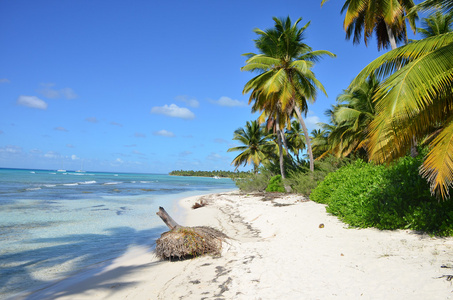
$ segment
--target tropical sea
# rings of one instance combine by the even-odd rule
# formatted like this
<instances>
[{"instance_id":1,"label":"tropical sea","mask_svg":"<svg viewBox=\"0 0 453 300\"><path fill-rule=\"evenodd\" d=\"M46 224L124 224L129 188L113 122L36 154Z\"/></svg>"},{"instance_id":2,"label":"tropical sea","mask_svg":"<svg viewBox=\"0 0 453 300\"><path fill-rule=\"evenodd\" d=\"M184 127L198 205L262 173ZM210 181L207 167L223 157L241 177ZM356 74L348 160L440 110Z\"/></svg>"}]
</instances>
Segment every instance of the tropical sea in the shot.
<instances>
[{"instance_id":1,"label":"tropical sea","mask_svg":"<svg viewBox=\"0 0 453 300\"><path fill-rule=\"evenodd\" d=\"M196 177L184 177L154 174L135 174L88 172L60 172L53 170L0 169L0 299L7 298L19 292L35 290L96 264L121 256L129 247L137 245L153 247L155 240L167 229L156 213L159 206L163 206L178 221L177 200L196 195L229 191L237 189L232 180Z\"/></svg>"}]
</instances>

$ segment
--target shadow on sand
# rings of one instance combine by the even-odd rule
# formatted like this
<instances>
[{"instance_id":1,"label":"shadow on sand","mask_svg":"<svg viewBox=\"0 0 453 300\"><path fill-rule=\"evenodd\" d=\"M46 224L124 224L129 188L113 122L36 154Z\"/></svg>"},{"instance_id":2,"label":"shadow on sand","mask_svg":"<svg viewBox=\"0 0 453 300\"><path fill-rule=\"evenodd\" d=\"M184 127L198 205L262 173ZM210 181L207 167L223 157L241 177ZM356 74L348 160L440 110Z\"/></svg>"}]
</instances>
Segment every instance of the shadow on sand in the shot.
<instances>
[{"instance_id":1,"label":"shadow on sand","mask_svg":"<svg viewBox=\"0 0 453 300\"><path fill-rule=\"evenodd\" d=\"M118 278L118 274L126 275L141 268L147 267L151 264L141 266L119 267L115 269L107 269L113 264L113 259L121 256L132 246L142 246L152 251L155 241L168 227L162 226L155 228L138 231L129 227L121 227L108 229L105 234L90 234L70 235L56 238L36 239L30 242L35 243L41 243L50 245L32 250L27 250L12 254L0 255L0 298L12 297L8 299L50 299L60 296L67 296L73 293L68 285L68 280L59 281L42 279L51 272L57 272L59 279L75 275L72 285L78 281L89 280L91 289L117 287L126 287L134 282L120 282L121 278ZM57 289L61 291L57 295L54 288L46 289L46 285L54 287L59 285ZM64 271L65 268L72 270L83 270L76 273L72 271ZM28 294L24 293L25 288L27 293L41 289L36 293ZM96 274L103 273L101 277Z\"/></svg>"}]
</instances>

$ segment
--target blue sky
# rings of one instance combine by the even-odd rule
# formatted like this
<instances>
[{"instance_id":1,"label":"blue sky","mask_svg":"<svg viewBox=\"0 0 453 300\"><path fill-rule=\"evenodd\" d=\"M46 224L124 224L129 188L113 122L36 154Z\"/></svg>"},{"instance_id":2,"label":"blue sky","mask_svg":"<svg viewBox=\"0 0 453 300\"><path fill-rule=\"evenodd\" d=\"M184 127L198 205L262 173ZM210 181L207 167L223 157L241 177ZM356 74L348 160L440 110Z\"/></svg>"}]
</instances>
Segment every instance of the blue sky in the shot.
<instances>
[{"instance_id":1,"label":"blue sky","mask_svg":"<svg viewBox=\"0 0 453 300\"><path fill-rule=\"evenodd\" d=\"M210 170L234 170L230 163L237 154L226 152L228 148L238 145L232 140L234 130L257 117L251 114L247 95L242 94L243 86L254 74L239 71L246 59L240 54L255 51L253 40L257 36L251 31L255 28L265 29L273 26L272 17L291 17L293 21L302 16L302 24L311 21L304 41L315 50L328 50L336 54L336 58L324 58L313 70L326 89L329 98L319 92L316 102L310 106L306 121L310 130L316 127L316 122L328 122L323 112L335 103L335 99L361 69L379 55L374 39L366 48L363 43L356 45L345 39L340 11L344 1L332 0L320 8L320 1L223 1L217 0L203 1L106 1L66 0L44 1L1 0L0 8L0 167L76 170L82 168L93 171L164 173L177 169Z\"/></svg>"}]
</instances>

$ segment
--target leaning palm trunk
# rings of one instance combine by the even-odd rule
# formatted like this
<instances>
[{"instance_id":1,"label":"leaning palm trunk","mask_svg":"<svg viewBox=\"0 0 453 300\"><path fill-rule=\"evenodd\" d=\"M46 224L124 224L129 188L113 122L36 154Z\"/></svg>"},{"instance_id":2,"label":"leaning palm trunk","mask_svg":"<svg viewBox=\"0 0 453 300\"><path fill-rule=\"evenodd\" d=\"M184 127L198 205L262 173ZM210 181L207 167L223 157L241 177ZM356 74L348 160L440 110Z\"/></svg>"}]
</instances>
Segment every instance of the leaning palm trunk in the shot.
<instances>
[{"instance_id":1,"label":"leaning palm trunk","mask_svg":"<svg viewBox=\"0 0 453 300\"><path fill-rule=\"evenodd\" d=\"M299 120L301 126L302 126L306 141L307 149L307 150L309 157L310 171L313 172L314 172L314 162L313 155L310 138L309 137L308 131L304 122L300 111L298 107L296 105L295 110L296 114Z\"/></svg>"}]
</instances>

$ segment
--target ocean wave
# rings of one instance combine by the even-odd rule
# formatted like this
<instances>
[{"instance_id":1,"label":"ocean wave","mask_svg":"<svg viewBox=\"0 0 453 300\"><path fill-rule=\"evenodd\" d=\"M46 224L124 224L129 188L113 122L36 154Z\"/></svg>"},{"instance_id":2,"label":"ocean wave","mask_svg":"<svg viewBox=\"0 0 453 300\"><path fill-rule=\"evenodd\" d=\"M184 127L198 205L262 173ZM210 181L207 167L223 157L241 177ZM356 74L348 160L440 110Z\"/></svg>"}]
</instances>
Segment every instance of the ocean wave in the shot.
<instances>
[{"instance_id":1,"label":"ocean wave","mask_svg":"<svg viewBox=\"0 0 453 300\"><path fill-rule=\"evenodd\" d=\"M27 188L26 191L40 190L42 189L39 187L35 187L37 188Z\"/></svg>"},{"instance_id":2,"label":"ocean wave","mask_svg":"<svg viewBox=\"0 0 453 300\"><path fill-rule=\"evenodd\" d=\"M53 184L45 184L44 187L54 187L57 185Z\"/></svg>"},{"instance_id":3,"label":"ocean wave","mask_svg":"<svg viewBox=\"0 0 453 300\"><path fill-rule=\"evenodd\" d=\"M93 180L94 181L89 181L79 182L79 184L93 184L97 183L97 182Z\"/></svg>"},{"instance_id":4,"label":"ocean wave","mask_svg":"<svg viewBox=\"0 0 453 300\"><path fill-rule=\"evenodd\" d=\"M69 183L65 184L62 185L66 186L76 186L80 184L77 183Z\"/></svg>"},{"instance_id":5,"label":"ocean wave","mask_svg":"<svg viewBox=\"0 0 453 300\"><path fill-rule=\"evenodd\" d=\"M107 182L102 185L115 185L123 183L121 182Z\"/></svg>"}]
</instances>

